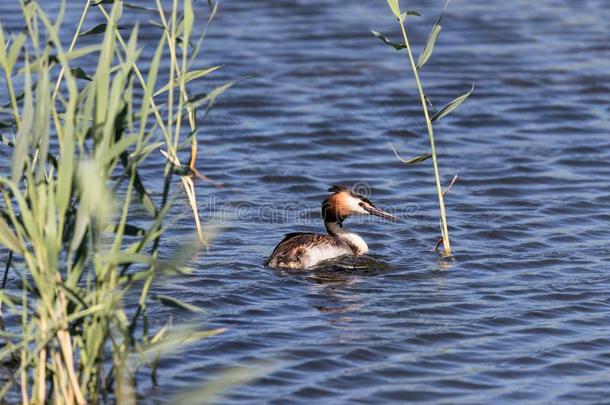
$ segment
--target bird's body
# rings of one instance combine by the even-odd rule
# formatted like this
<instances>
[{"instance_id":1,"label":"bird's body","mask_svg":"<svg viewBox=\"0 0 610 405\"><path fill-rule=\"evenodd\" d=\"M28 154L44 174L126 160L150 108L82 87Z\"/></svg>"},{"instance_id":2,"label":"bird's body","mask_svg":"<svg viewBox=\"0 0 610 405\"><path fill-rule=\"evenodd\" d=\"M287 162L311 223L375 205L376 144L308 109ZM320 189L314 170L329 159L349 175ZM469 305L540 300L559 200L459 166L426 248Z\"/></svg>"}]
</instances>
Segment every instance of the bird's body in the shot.
<instances>
[{"instance_id":1,"label":"bird's body","mask_svg":"<svg viewBox=\"0 0 610 405\"><path fill-rule=\"evenodd\" d=\"M326 260L348 254L354 254L349 246L340 239L331 235L327 235L311 233L293 233L288 235L277 246L268 262L269 266L279 268L287 268L298 269L311 267L320 262Z\"/></svg>"},{"instance_id":2,"label":"bird's body","mask_svg":"<svg viewBox=\"0 0 610 405\"><path fill-rule=\"evenodd\" d=\"M323 261L345 255L362 255L368 253L368 247L365 241L357 234L349 231L343 226L343 221L353 213L363 213L377 215L388 219L397 220L395 217L378 209L363 196L354 193L344 186L334 186L328 190L334 193L322 203L322 213L328 234L302 233L295 233L287 234L274 250L267 262L269 266L277 268L304 269L312 267Z\"/></svg>"}]
</instances>

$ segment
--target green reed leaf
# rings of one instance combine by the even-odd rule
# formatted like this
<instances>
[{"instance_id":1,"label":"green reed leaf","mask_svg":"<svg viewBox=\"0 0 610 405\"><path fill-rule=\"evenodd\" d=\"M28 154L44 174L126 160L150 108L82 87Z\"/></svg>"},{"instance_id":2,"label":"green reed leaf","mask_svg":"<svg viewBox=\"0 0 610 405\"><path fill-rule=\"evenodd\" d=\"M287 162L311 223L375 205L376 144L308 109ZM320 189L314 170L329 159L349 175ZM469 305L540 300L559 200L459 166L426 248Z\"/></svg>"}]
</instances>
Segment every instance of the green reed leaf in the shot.
<instances>
[{"instance_id":1,"label":"green reed leaf","mask_svg":"<svg viewBox=\"0 0 610 405\"><path fill-rule=\"evenodd\" d=\"M395 155L397 159L406 164L416 164L422 162L431 158L433 154L427 154L421 155L411 159L404 159L399 155L397 151L391 143L390 146L394 152Z\"/></svg>"},{"instance_id":2,"label":"green reed leaf","mask_svg":"<svg viewBox=\"0 0 610 405\"><path fill-rule=\"evenodd\" d=\"M172 327L169 333L164 333L157 337L148 344L143 345L141 354L149 361L153 357L158 358L159 355L166 356L184 349L184 345L195 342L202 339L217 335L226 331L226 328L220 328L201 331L199 325L182 325ZM185 404L179 401L174 403ZM201 404L201 397L199 402Z\"/></svg>"},{"instance_id":3,"label":"green reed leaf","mask_svg":"<svg viewBox=\"0 0 610 405\"><path fill-rule=\"evenodd\" d=\"M202 105L206 105L211 106L215 102L216 98L222 94L238 82L236 81L232 81L217 87L210 92L206 94L198 95L194 96L189 102L192 108L198 108L202 106Z\"/></svg>"},{"instance_id":4,"label":"green reed leaf","mask_svg":"<svg viewBox=\"0 0 610 405\"><path fill-rule=\"evenodd\" d=\"M383 34L379 32L375 31L372 30L371 32L373 35L384 43L392 47L397 50L405 49L406 48L405 44L398 43L391 41Z\"/></svg>"},{"instance_id":5,"label":"green reed leaf","mask_svg":"<svg viewBox=\"0 0 610 405\"><path fill-rule=\"evenodd\" d=\"M16 303L21 301L21 297L20 296L10 292L6 290L0 290L0 305L6 304L11 310L15 310L17 306L17 304ZM5 331L4 331L3 333L9 333ZM1 394L0 398L2 398Z\"/></svg>"},{"instance_id":6,"label":"green reed leaf","mask_svg":"<svg viewBox=\"0 0 610 405\"><path fill-rule=\"evenodd\" d=\"M23 172L26 162L31 141L31 134L34 122L34 116L35 112L34 101L31 82L31 76L28 62L26 60L25 73L25 85L23 105L22 121L16 139L14 149L12 156L11 175L12 181L17 184L23 176Z\"/></svg>"},{"instance_id":7,"label":"green reed leaf","mask_svg":"<svg viewBox=\"0 0 610 405\"><path fill-rule=\"evenodd\" d=\"M467 98L471 95L475 87L473 83L471 90L464 94L451 101L448 105L443 108L431 117L431 121L435 121L449 114L459 107L463 103L465 102Z\"/></svg>"},{"instance_id":8,"label":"green reed leaf","mask_svg":"<svg viewBox=\"0 0 610 405\"><path fill-rule=\"evenodd\" d=\"M143 228L136 226L128 224L125 224L124 229L123 231L125 235L132 236L141 236L145 235L146 231ZM116 226L113 232L117 232Z\"/></svg>"},{"instance_id":9,"label":"green reed leaf","mask_svg":"<svg viewBox=\"0 0 610 405\"><path fill-rule=\"evenodd\" d=\"M401 13L399 20L402 24L406 20L408 16L421 16L418 12L411 10Z\"/></svg>"},{"instance_id":10,"label":"green reed leaf","mask_svg":"<svg viewBox=\"0 0 610 405\"><path fill-rule=\"evenodd\" d=\"M199 313L206 312L203 309L195 305L191 304L170 296L157 294L154 298L161 303L167 306L192 312Z\"/></svg>"},{"instance_id":11,"label":"green reed leaf","mask_svg":"<svg viewBox=\"0 0 610 405\"><path fill-rule=\"evenodd\" d=\"M76 49L70 52L66 52L61 54L61 56L66 62L77 59L94 52L98 52L101 50L101 46L99 45L94 45ZM35 72L40 71L43 67L46 68L48 64L61 63L59 59L59 55L51 55L47 58L45 55L42 60L42 58L36 60L31 64L30 69L31 72ZM24 74L25 68L19 69L19 74Z\"/></svg>"},{"instance_id":12,"label":"green reed leaf","mask_svg":"<svg viewBox=\"0 0 610 405\"><path fill-rule=\"evenodd\" d=\"M9 72L13 70L14 67L21 52L22 48L25 43L26 39L25 35L21 33L15 39L12 45L11 45L9 53L7 59L7 65L6 67Z\"/></svg>"},{"instance_id":13,"label":"green reed leaf","mask_svg":"<svg viewBox=\"0 0 610 405\"><path fill-rule=\"evenodd\" d=\"M130 136L125 136L121 137L118 141L114 142L102 155L98 157L98 164L103 165L107 164L117 158L121 154L125 152L130 146L137 142L138 138L135 134Z\"/></svg>"},{"instance_id":14,"label":"green reed leaf","mask_svg":"<svg viewBox=\"0 0 610 405\"><path fill-rule=\"evenodd\" d=\"M98 34L105 32L107 24L105 23L101 23L90 29L79 34L80 37L84 36Z\"/></svg>"},{"instance_id":15,"label":"green reed leaf","mask_svg":"<svg viewBox=\"0 0 610 405\"><path fill-rule=\"evenodd\" d=\"M21 244L18 238L8 224L4 220L0 215L0 243L6 247L10 250L18 254L22 254Z\"/></svg>"},{"instance_id":16,"label":"green reed leaf","mask_svg":"<svg viewBox=\"0 0 610 405\"><path fill-rule=\"evenodd\" d=\"M204 403L223 403L223 395L228 391L235 387L243 386L274 371L274 366L264 364L251 364L246 367L231 367L221 372L212 380L193 390L186 390L171 400L171 402L183 405L194 405Z\"/></svg>"},{"instance_id":17,"label":"green reed leaf","mask_svg":"<svg viewBox=\"0 0 610 405\"><path fill-rule=\"evenodd\" d=\"M153 13L157 13L159 11L155 8L150 7L146 7L133 3L124 3L124 7L128 9L131 9L139 11L144 11Z\"/></svg>"},{"instance_id":18,"label":"green reed leaf","mask_svg":"<svg viewBox=\"0 0 610 405\"><path fill-rule=\"evenodd\" d=\"M417 62L417 70L424 66L431 56L436 42L440 33L442 28L440 24L440 19L433 27L428 37L427 42L424 49L420 55Z\"/></svg>"},{"instance_id":19,"label":"green reed leaf","mask_svg":"<svg viewBox=\"0 0 610 405\"><path fill-rule=\"evenodd\" d=\"M149 115L151 112L151 103L154 103L153 96L156 85L158 74L161 64L161 60L166 38L165 36L161 36L149 68L148 76L144 85L144 92L140 116L141 124L139 132L140 137L143 137L146 130L146 126Z\"/></svg>"},{"instance_id":20,"label":"green reed leaf","mask_svg":"<svg viewBox=\"0 0 610 405\"><path fill-rule=\"evenodd\" d=\"M101 23L90 29L79 34L79 36L86 36L104 33L106 31L107 27L107 23ZM126 28L128 27L119 25L115 28L121 30L128 29Z\"/></svg>"},{"instance_id":21,"label":"green reed leaf","mask_svg":"<svg viewBox=\"0 0 610 405\"><path fill-rule=\"evenodd\" d=\"M95 160L87 160L80 162L77 173L78 186L80 193L80 198L70 250L75 251L78 247L90 223L95 218L98 225L104 227L110 219L113 204L107 188L104 174L102 169Z\"/></svg>"},{"instance_id":22,"label":"green reed leaf","mask_svg":"<svg viewBox=\"0 0 610 405\"><path fill-rule=\"evenodd\" d=\"M179 76L174 82L172 88L185 84L191 81L205 76L217 70L223 66L221 65L215 66L211 68L191 71L184 75ZM168 83L157 91L152 97L155 97L169 90L170 90L170 83Z\"/></svg>"},{"instance_id":23,"label":"green reed leaf","mask_svg":"<svg viewBox=\"0 0 610 405\"><path fill-rule=\"evenodd\" d=\"M38 76L38 84L36 88L36 95L35 112L33 128L33 144L37 149L37 154L39 155L38 164L38 169L35 175L35 181L40 182L44 180L45 175L46 157L49 153L50 137L51 109L50 94L51 96L49 70L42 70Z\"/></svg>"},{"instance_id":24,"label":"green reed leaf","mask_svg":"<svg viewBox=\"0 0 610 405\"><path fill-rule=\"evenodd\" d=\"M130 160L140 160L144 159L148 156L154 151L158 149L164 145L164 142L156 142L147 145L129 154L128 156Z\"/></svg>"},{"instance_id":25,"label":"green reed leaf","mask_svg":"<svg viewBox=\"0 0 610 405\"><path fill-rule=\"evenodd\" d=\"M2 65L4 69L6 69L7 63L7 48L6 50L7 43L5 38L4 31L2 24L0 24L0 65Z\"/></svg>"},{"instance_id":26,"label":"green reed leaf","mask_svg":"<svg viewBox=\"0 0 610 405\"><path fill-rule=\"evenodd\" d=\"M401 14L398 0L386 0L392 12L396 18L400 20L401 18Z\"/></svg>"},{"instance_id":27,"label":"green reed leaf","mask_svg":"<svg viewBox=\"0 0 610 405\"><path fill-rule=\"evenodd\" d=\"M75 49L70 52L63 53L66 61L78 59L88 54L101 51L102 48L100 44L96 44L94 45L88 46L80 48Z\"/></svg>"},{"instance_id":28,"label":"green reed leaf","mask_svg":"<svg viewBox=\"0 0 610 405\"><path fill-rule=\"evenodd\" d=\"M403 160L401 159L402 162L408 164L416 164L427 160L431 158L433 156L430 154L424 154L426 155L421 155L411 159L407 160Z\"/></svg>"},{"instance_id":29,"label":"green reed leaf","mask_svg":"<svg viewBox=\"0 0 610 405\"><path fill-rule=\"evenodd\" d=\"M92 81L93 79L85 73L85 72L82 68L78 67L74 68L72 68L71 71L72 74L75 78L84 80L88 81Z\"/></svg>"},{"instance_id":30,"label":"green reed leaf","mask_svg":"<svg viewBox=\"0 0 610 405\"><path fill-rule=\"evenodd\" d=\"M184 13L183 11L184 19L184 34L185 42L189 43L188 42L192 32L194 23L194 14L192 2L191 0L184 0Z\"/></svg>"},{"instance_id":31,"label":"green reed leaf","mask_svg":"<svg viewBox=\"0 0 610 405\"><path fill-rule=\"evenodd\" d=\"M208 18L208 25L211 24L215 17L218 11L219 7L219 2L216 2L211 8L210 14ZM205 35L205 33L201 36Z\"/></svg>"},{"instance_id":32,"label":"green reed leaf","mask_svg":"<svg viewBox=\"0 0 610 405\"><path fill-rule=\"evenodd\" d=\"M161 29L161 30L165 30L165 26L162 24L156 21L152 20L148 20L148 22L150 25L150 26Z\"/></svg>"}]
</instances>

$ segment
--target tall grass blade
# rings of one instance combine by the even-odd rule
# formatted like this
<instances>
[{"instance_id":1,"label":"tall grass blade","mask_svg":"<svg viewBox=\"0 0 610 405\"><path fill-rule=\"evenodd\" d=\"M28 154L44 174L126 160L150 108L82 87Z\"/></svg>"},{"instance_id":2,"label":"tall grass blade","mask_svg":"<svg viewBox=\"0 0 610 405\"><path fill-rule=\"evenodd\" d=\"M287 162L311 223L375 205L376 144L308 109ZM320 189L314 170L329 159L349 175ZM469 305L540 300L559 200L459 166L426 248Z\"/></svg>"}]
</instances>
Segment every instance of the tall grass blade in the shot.
<instances>
[{"instance_id":1,"label":"tall grass blade","mask_svg":"<svg viewBox=\"0 0 610 405\"><path fill-rule=\"evenodd\" d=\"M22 118L22 123L17 134L14 148L12 156L11 175L13 183L18 183L23 175L24 168L26 164L26 158L29 153L29 148L31 140L31 132L33 127L34 117L34 102L33 93L31 89L31 77L28 63L26 60L25 75L25 85Z\"/></svg>"}]
</instances>

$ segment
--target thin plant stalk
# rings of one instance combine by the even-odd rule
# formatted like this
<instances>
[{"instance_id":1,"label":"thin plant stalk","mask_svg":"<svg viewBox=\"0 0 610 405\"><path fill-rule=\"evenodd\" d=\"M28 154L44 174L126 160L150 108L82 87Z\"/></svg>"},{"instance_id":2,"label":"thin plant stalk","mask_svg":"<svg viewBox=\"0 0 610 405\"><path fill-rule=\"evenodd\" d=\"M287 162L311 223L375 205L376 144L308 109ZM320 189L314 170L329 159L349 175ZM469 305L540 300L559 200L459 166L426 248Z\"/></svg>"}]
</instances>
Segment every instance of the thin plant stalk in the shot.
<instances>
[{"instance_id":1,"label":"thin plant stalk","mask_svg":"<svg viewBox=\"0 0 610 405\"><path fill-rule=\"evenodd\" d=\"M444 246L443 255L450 256L452 252L449 237L444 198L448 191L454 183L457 177L453 179L447 190L442 192L433 128L433 123L455 111L474 92L474 83L470 90L454 99L441 109L436 111L425 95L420 76L420 69L425 65L432 55L435 43L438 38L442 28L441 24L450 0L446 0L444 9L431 30L426 43L416 63L415 61L405 26L406 19L410 16L421 16L417 11L409 10L402 12L398 0L386 0L394 16L399 22L404 43L397 43L392 41L385 35L376 31L370 31L374 36L382 42L397 51L406 49L412 71L416 82L425 119L430 143L430 153L425 153L410 159L401 158L395 148L391 146L397 158L402 162L408 164L417 164L432 158L441 219L441 227L442 239L437 243L436 249L442 242ZM433 115L429 114L428 105L435 111Z\"/></svg>"},{"instance_id":2,"label":"thin plant stalk","mask_svg":"<svg viewBox=\"0 0 610 405\"><path fill-rule=\"evenodd\" d=\"M78 38L83 26L84 21L90 6L91 2L87 1L80 16L78 24L69 46L68 52L72 52L76 44ZM58 76L52 96L52 99L55 100L59 91L63 77L65 69L62 67Z\"/></svg>"},{"instance_id":3,"label":"thin plant stalk","mask_svg":"<svg viewBox=\"0 0 610 405\"><path fill-rule=\"evenodd\" d=\"M417 67L416 65L403 21L399 21L410 64L413 72L418 89L421 102L425 118L430 142L436 187L439 203L441 219L441 229L445 255L451 255L451 247L449 237L444 199L440 178L437 160L433 127L428 108L425 95Z\"/></svg>"}]
</instances>

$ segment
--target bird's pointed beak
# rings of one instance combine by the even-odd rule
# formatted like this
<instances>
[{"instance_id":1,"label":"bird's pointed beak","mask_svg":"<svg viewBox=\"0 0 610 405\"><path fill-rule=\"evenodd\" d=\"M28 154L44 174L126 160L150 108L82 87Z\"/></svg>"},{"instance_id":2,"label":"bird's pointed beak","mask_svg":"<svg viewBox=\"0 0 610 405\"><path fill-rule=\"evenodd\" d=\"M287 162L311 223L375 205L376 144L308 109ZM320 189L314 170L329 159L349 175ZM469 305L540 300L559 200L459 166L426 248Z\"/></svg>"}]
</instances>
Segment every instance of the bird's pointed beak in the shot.
<instances>
[{"instance_id":1,"label":"bird's pointed beak","mask_svg":"<svg viewBox=\"0 0 610 405\"><path fill-rule=\"evenodd\" d=\"M396 222L399 221L399 218L380 209L376 207L372 206L363 208L370 214L373 215L392 221Z\"/></svg>"}]
</instances>

